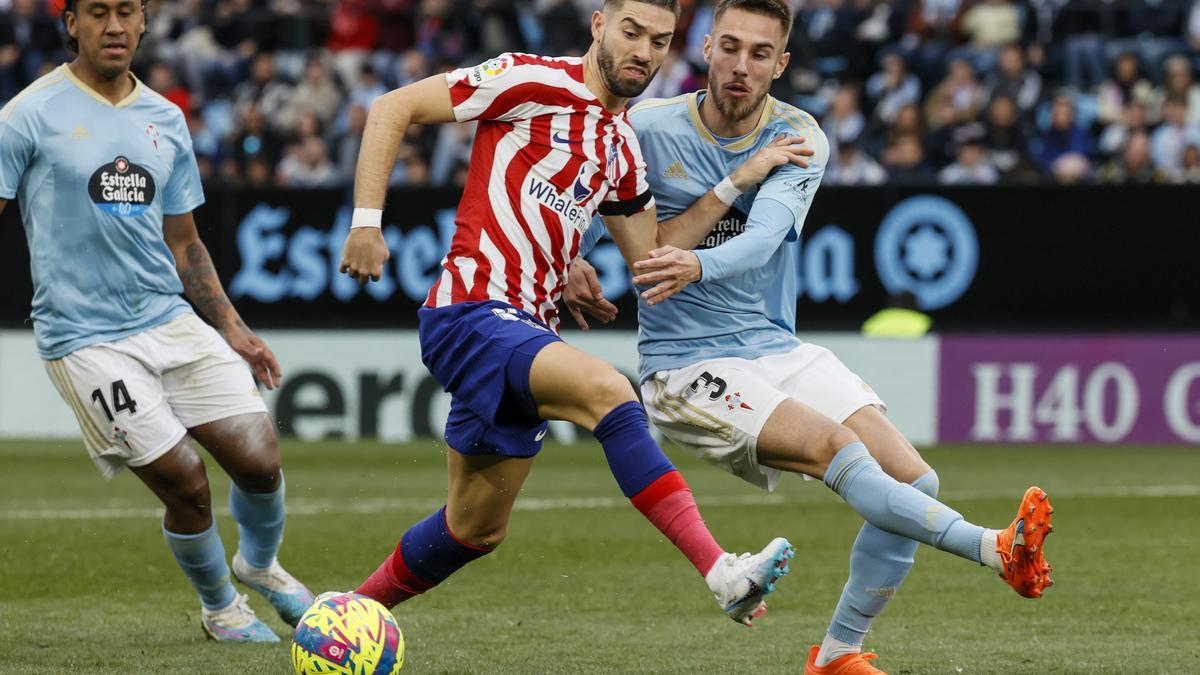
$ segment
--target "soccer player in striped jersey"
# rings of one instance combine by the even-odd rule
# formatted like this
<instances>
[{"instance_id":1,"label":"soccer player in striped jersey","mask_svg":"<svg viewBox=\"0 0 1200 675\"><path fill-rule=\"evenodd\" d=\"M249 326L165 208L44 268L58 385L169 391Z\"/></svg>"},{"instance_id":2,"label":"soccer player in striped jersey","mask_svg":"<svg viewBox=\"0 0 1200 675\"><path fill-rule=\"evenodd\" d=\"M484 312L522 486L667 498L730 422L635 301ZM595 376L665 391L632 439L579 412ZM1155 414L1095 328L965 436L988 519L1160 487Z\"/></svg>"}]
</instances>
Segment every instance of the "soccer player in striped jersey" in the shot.
<instances>
[{"instance_id":1,"label":"soccer player in striped jersey","mask_svg":"<svg viewBox=\"0 0 1200 675\"><path fill-rule=\"evenodd\" d=\"M582 58L555 58L507 53L477 66L434 77L387 94L372 105L357 166L354 216L343 254L342 269L362 282L378 279L389 252L379 229L387 178L407 125L480 120L452 245L419 316L423 363L453 396L444 438L448 444L449 492L446 506L406 531L395 550L357 591L392 606L436 585L465 564L494 550L504 539L514 501L541 446L549 419L568 420L593 431L626 498L689 558L729 617L746 625L765 608L762 599L785 572L793 550L785 538L776 538L757 554L736 557L720 548L700 517L689 488L650 436L645 413L628 381L611 366L567 345L558 335L557 301L566 282L565 270L594 214L601 213L629 262L643 258L656 246L656 217L639 145L626 118L626 100L641 93L660 67L673 34L678 11L676 0L609 0L591 17L592 45Z\"/></svg>"},{"instance_id":2,"label":"soccer player in striped jersey","mask_svg":"<svg viewBox=\"0 0 1200 675\"><path fill-rule=\"evenodd\" d=\"M188 129L180 109L138 81L128 69L145 30L145 8L140 0L67 0L63 20L76 58L34 82L0 110L0 210L17 197L31 255L34 290L32 317L38 351L55 386L77 417L88 453L106 479L128 467L167 506L162 528L169 549L201 598L201 625L211 639L236 642L275 642L279 639L229 583L230 570L214 520L205 468L192 440L209 451L234 480L229 505L240 532L232 567L239 580L266 596L283 618L294 626L313 595L279 565L276 556L284 525L284 484L274 428L253 378L273 388L280 377L279 364L267 346L248 329L222 289L206 247L199 239L192 211L205 201ZM180 296L182 291L217 328L206 325Z\"/></svg>"},{"instance_id":3,"label":"soccer player in striped jersey","mask_svg":"<svg viewBox=\"0 0 1200 675\"><path fill-rule=\"evenodd\" d=\"M1030 487L1009 530L985 530L937 500L938 476L886 417L882 400L828 350L801 341L795 336L799 233L829 157L826 138L810 115L769 97L770 82L784 73L792 14L783 0L720 0L704 50L710 66L708 90L671 99L641 102L629 114L647 159L648 179L670 237L695 250L662 247L635 265L635 284L650 286L639 295L640 387L650 417L665 435L727 471L768 491L774 488L782 470L820 478L866 519L852 550L849 577L823 643L810 648L805 673L879 673L861 647L866 632L906 576L920 541L993 569L1023 596L1038 597L1050 581L1040 545L1050 526L1050 508L1043 491ZM581 259L573 264L566 298L573 315L585 310L603 321L616 309L598 294L593 270ZM806 168L782 161L783 134L798 134L815 153ZM594 223L580 249L586 252L604 228ZM682 222L672 217L686 208L707 217ZM762 164L779 164L759 186Z\"/></svg>"}]
</instances>

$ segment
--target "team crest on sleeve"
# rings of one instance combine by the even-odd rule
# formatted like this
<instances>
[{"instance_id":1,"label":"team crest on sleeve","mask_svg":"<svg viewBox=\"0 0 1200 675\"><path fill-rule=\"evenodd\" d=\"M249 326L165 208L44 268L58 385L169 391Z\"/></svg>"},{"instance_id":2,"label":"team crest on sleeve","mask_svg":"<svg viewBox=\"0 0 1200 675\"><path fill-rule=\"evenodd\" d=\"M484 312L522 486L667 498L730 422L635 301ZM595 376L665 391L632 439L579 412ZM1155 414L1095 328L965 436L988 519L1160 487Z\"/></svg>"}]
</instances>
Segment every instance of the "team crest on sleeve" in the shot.
<instances>
[{"instance_id":1,"label":"team crest on sleeve","mask_svg":"<svg viewBox=\"0 0 1200 675\"><path fill-rule=\"evenodd\" d=\"M484 82L498 78L507 72L513 64L512 56L504 55L489 60L470 69L468 77L470 84L477 86Z\"/></svg>"},{"instance_id":2,"label":"team crest on sleeve","mask_svg":"<svg viewBox=\"0 0 1200 675\"><path fill-rule=\"evenodd\" d=\"M160 137L160 133L157 128L153 123L148 123L145 129L145 132L157 152L159 148L158 143Z\"/></svg>"},{"instance_id":3,"label":"team crest on sleeve","mask_svg":"<svg viewBox=\"0 0 1200 675\"><path fill-rule=\"evenodd\" d=\"M152 175L143 167L133 163L123 156L118 156L112 162L102 166L94 172L89 181L88 194L97 207L113 215L120 216L141 216L153 201L156 193L156 187Z\"/></svg>"}]
</instances>

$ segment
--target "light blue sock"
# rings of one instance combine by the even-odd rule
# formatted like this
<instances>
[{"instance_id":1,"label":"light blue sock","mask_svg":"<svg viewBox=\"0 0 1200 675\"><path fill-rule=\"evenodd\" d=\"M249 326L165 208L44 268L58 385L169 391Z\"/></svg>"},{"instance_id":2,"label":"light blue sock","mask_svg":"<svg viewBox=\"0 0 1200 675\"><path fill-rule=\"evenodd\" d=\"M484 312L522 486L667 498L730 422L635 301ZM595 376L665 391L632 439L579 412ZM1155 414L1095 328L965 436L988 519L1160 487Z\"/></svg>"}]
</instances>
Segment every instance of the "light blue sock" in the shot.
<instances>
[{"instance_id":1,"label":"light blue sock","mask_svg":"<svg viewBox=\"0 0 1200 675\"><path fill-rule=\"evenodd\" d=\"M828 635L854 646L861 646L872 621L884 608L905 578L914 562L914 556L920 542L899 535L888 533L869 523L864 523L852 548L850 559L850 573L828 630ZM932 469L910 485L931 497L936 498L939 486L937 473Z\"/></svg>"},{"instance_id":2,"label":"light blue sock","mask_svg":"<svg viewBox=\"0 0 1200 675\"><path fill-rule=\"evenodd\" d=\"M253 493L245 492L233 484L230 495L230 509L239 529L238 549L244 559L253 567L262 568L269 567L274 559L282 539L285 519L285 484L282 470L280 472L279 486L276 491L269 493Z\"/></svg>"},{"instance_id":3,"label":"light blue sock","mask_svg":"<svg viewBox=\"0 0 1200 675\"><path fill-rule=\"evenodd\" d=\"M181 534L168 531L164 526L163 531L167 545L175 559L198 593L204 607L210 610L220 609L229 605L236 598L236 593L230 581L230 574L220 536L215 521L208 530L197 534Z\"/></svg>"},{"instance_id":4,"label":"light blue sock","mask_svg":"<svg viewBox=\"0 0 1200 675\"><path fill-rule=\"evenodd\" d=\"M985 528L966 522L959 513L910 485L898 482L883 471L861 442L855 442L841 449L834 457L825 473L824 482L837 493L868 522L885 531L919 541L980 564L980 544Z\"/></svg>"}]
</instances>

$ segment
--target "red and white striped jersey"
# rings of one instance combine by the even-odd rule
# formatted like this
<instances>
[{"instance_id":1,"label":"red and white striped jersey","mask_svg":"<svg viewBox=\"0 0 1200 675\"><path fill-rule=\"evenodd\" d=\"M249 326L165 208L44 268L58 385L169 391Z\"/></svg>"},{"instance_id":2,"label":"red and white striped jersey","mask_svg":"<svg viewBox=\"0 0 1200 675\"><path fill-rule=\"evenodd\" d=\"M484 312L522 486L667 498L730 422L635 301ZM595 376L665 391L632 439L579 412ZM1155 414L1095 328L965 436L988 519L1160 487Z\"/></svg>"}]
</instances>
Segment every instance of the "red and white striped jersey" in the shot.
<instances>
[{"instance_id":1,"label":"red and white striped jersey","mask_svg":"<svg viewBox=\"0 0 1200 675\"><path fill-rule=\"evenodd\" d=\"M654 206L646 179L646 166L625 111L609 113L584 84L582 58L552 58L509 52L475 67L454 70L446 75L456 119L460 122L479 120L464 192L457 211L455 233L440 276L427 296L426 307L442 307L461 302L498 300L531 313L557 332L559 322L556 304L566 283L565 271L594 215L632 215Z\"/></svg>"}]
</instances>

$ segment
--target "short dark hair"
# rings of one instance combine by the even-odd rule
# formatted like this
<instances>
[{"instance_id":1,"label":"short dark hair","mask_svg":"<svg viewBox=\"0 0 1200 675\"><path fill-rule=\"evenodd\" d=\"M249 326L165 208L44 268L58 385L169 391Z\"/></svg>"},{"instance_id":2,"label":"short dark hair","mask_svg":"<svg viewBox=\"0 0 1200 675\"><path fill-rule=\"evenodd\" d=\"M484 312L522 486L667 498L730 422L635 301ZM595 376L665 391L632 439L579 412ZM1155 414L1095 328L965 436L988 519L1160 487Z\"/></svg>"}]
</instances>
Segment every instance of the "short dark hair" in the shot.
<instances>
[{"instance_id":1,"label":"short dark hair","mask_svg":"<svg viewBox=\"0 0 1200 675\"><path fill-rule=\"evenodd\" d=\"M77 13L78 0L65 0L62 13L60 19L62 23L62 33L64 37L66 48L73 53L78 54L79 52L78 43L76 39L71 37L67 31L66 22L66 11ZM141 6L144 13L148 12L147 5L148 0L141 0ZM142 39L150 32L147 28L139 38L139 48Z\"/></svg>"},{"instance_id":2,"label":"short dark hair","mask_svg":"<svg viewBox=\"0 0 1200 675\"><path fill-rule=\"evenodd\" d=\"M737 9L778 19L783 29L785 40L790 34L793 23L793 14L787 3L783 0L718 0L714 9L713 20L714 25L728 9Z\"/></svg>"},{"instance_id":3,"label":"short dark hair","mask_svg":"<svg viewBox=\"0 0 1200 675\"><path fill-rule=\"evenodd\" d=\"M680 16L681 10L678 0L629 0L664 8L672 12L677 19ZM618 10L622 8L627 0L604 0L603 9L606 11L610 9L614 10Z\"/></svg>"}]
</instances>

